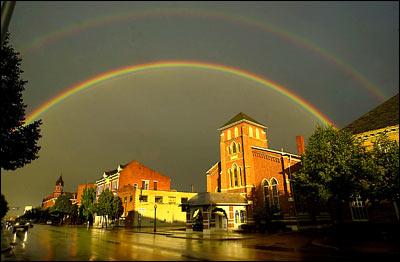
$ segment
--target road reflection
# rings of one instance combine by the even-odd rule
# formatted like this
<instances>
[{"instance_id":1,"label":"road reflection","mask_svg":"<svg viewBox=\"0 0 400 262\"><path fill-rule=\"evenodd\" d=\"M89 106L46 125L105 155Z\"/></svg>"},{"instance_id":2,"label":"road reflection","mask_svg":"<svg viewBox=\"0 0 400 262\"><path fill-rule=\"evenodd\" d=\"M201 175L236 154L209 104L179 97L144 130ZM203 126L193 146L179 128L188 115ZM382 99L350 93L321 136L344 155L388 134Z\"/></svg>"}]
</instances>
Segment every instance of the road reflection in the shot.
<instances>
[{"instance_id":1,"label":"road reflection","mask_svg":"<svg viewBox=\"0 0 400 262\"><path fill-rule=\"evenodd\" d=\"M63 260L87 260L91 261L106 260L211 260L292 260L290 256L268 252L264 250L257 250L246 245L246 240L220 241L214 241L206 238L202 239L187 239L184 231L177 235L157 235L124 228L113 229L88 229L84 227L63 227L47 225L35 225L33 228L17 237L6 230L10 240L15 238L15 245L11 252L2 253L2 260L42 260L46 261ZM191 235L201 237L200 233ZM2 239L7 236L2 234Z\"/></svg>"}]
</instances>

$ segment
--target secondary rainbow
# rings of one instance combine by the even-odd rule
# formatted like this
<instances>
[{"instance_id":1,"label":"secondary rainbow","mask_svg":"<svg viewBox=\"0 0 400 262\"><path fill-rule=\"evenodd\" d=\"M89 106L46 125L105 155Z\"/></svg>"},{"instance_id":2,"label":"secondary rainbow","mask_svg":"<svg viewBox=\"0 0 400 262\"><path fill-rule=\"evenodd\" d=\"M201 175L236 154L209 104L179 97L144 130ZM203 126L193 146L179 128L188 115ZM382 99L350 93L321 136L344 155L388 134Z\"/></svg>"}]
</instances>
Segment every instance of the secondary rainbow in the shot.
<instances>
[{"instance_id":1,"label":"secondary rainbow","mask_svg":"<svg viewBox=\"0 0 400 262\"><path fill-rule=\"evenodd\" d=\"M383 103L387 98L380 89L352 66L326 50L304 38L276 26L270 23L261 22L254 19L240 15L220 12L210 10L192 9L181 7L180 8L174 7L173 9L169 8L160 8L126 12L100 17L93 19L79 22L42 36L38 36L34 41L27 46L21 48L23 53L28 53L69 36L74 36L87 30L119 22L125 22L143 19L154 18L166 16L177 17L195 17L201 19L208 19L221 20L226 22L235 23L240 26L244 26L272 34L294 45L317 54L321 58L334 65L351 78L360 83L371 94L377 99Z\"/></svg>"},{"instance_id":2,"label":"secondary rainbow","mask_svg":"<svg viewBox=\"0 0 400 262\"><path fill-rule=\"evenodd\" d=\"M259 83L274 90L288 98L303 108L314 116L320 121L325 124L329 124L335 126L334 122L308 102L293 92L289 91L288 89L269 80L247 71L240 69L219 64L194 61L163 61L159 62L156 62L129 66L118 68L98 75L80 83L73 85L37 108L27 116L26 123L28 124L39 118L44 113L59 103L82 90L92 87L101 82L127 74L156 69L175 68L194 68L218 71L242 77Z\"/></svg>"}]
</instances>

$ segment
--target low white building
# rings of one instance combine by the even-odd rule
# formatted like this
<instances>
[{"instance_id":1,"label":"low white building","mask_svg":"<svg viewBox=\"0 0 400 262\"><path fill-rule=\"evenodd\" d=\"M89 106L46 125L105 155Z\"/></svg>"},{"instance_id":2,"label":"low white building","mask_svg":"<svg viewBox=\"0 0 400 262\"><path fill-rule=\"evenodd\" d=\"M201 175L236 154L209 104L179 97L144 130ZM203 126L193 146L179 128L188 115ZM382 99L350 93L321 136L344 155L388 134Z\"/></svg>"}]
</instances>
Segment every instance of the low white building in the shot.
<instances>
[{"instance_id":1,"label":"low white building","mask_svg":"<svg viewBox=\"0 0 400 262\"><path fill-rule=\"evenodd\" d=\"M244 196L238 193L201 192L187 201L187 213L186 230L187 232L200 231L207 233L214 231L231 231L240 229L241 225L246 224L247 218L246 207L247 209L248 202Z\"/></svg>"}]
</instances>

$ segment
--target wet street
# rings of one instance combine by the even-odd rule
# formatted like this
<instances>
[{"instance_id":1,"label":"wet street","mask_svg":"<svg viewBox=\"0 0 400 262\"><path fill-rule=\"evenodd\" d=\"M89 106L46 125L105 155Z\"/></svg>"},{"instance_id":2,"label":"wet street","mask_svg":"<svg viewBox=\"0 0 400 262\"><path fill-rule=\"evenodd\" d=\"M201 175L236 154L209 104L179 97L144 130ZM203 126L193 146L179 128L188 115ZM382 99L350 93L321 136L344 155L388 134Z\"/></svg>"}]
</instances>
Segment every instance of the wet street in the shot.
<instances>
[{"instance_id":1,"label":"wet street","mask_svg":"<svg viewBox=\"0 0 400 262\"><path fill-rule=\"evenodd\" d=\"M2 234L2 250L4 246L3 241L14 242L13 247L10 251L2 252L1 261L52 260L186 260L275 260L292 261L307 260L320 260L343 261L344 257L333 256L328 252L318 249L313 252L303 252L293 249L279 248L279 241L289 241L302 245L310 240L300 237L291 235L281 236L282 240L270 241L273 236L261 235L241 235L237 234L230 237L211 239L199 233L187 234L183 231L173 231L176 233L159 232L153 235L150 230L146 232L138 232L134 229L119 228L114 230L108 229L88 229L81 227L62 227L46 225L36 225L27 232L18 232L14 235L11 230L3 229ZM259 248L268 241L275 244L275 248Z\"/></svg>"}]
</instances>

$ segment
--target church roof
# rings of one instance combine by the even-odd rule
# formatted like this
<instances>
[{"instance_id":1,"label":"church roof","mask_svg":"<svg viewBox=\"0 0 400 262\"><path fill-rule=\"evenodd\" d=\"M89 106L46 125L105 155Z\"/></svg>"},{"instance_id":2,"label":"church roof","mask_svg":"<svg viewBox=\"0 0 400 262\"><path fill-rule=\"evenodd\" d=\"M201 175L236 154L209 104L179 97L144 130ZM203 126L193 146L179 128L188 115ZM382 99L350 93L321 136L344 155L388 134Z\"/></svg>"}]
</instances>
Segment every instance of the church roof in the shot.
<instances>
[{"instance_id":1,"label":"church roof","mask_svg":"<svg viewBox=\"0 0 400 262\"><path fill-rule=\"evenodd\" d=\"M234 123L238 122L242 120L246 120L257 124L263 126L265 126L264 125L255 120L251 117L247 115L242 112L239 113L227 122L222 126L219 128L222 128Z\"/></svg>"},{"instance_id":2,"label":"church roof","mask_svg":"<svg viewBox=\"0 0 400 262\"><path fill-rule=\"evenodd\" d=\"M372 130L374 130L390 126L399 125L399 93L378 106L362 116L345 127L343 129L353 133L353 134L357 134Z\"/></svg>"},{"instance_id":3,"label":"church roof","mask_svg":"<svg viewBox=\"0 0 400 262\"><path fill-rule=\"evenodd\" d=\"M247 205L247 201L246 198L239 193L230 193L210 192L201 192L196 195L188 200L188 205L191 206L196 206L211 205L209 204L216 205L232 204L239 205Z\"/></svg>"}]
</instances>

